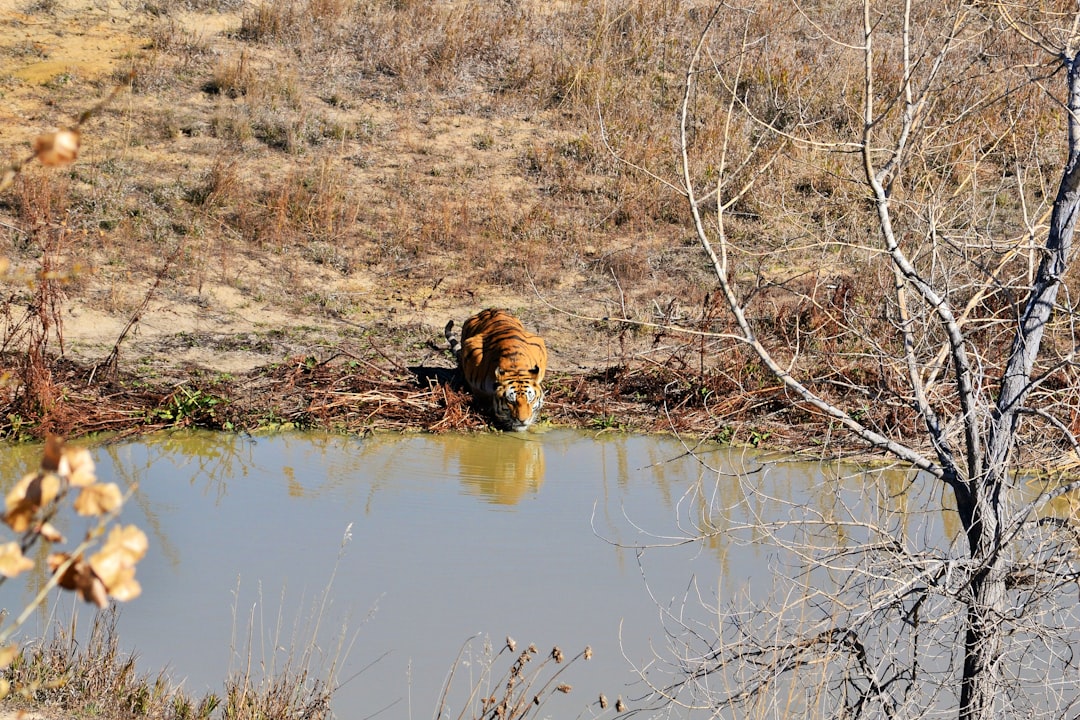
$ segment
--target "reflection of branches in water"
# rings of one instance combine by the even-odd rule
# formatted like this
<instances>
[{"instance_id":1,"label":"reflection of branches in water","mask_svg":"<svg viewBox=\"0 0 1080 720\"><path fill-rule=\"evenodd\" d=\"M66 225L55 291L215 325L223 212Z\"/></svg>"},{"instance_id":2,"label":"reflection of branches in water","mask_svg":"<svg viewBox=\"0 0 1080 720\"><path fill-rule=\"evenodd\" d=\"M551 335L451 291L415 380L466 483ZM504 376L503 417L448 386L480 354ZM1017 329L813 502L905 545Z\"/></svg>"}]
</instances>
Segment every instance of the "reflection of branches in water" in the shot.
<instances>
[{"instance_id":1,"label":"reflection of branches in water","mask_svg":"<svg viewBox=\"0 0 1080 720\"><path fill-rule=\"evenodd\" d=\"M146 460L138 466L125 458L125 475L133 482L153 467L155 472L186 478L192 486L201 487L203 495L212 495L218 503L228 495L230 482L242 479L279 477L285 480L291 497L313 499L335 493L366 469L363 450L366 443L349 437L320 433L292 433L262 437L198 431L186 431L145 438L131 446L144 448ZM171 466L172 471L162 470L160 464ZM318 468L318 472L305 472L306 468Z\"/></svg>"},{"instance_id":2,"label":"reflection of branches in water","mask_svg":"<svg viewBox=\"0 0 1080 720\"><path fill-rule=\"evenodd\" d=\"M257 467L252 452L254 443L251 439L232 434L192 431L184 431L144 437L135 442L107 446L106 450L113 462L114 472L129 484L139 483L152 472L160 477L185 478L193 488L201 484L204 495L213 494L218 502L227 495L227 481L248 476L251 469Z\"/></svg>"},{"instance_id":3,"label":"reflection of branches in water","mask_svg":"<svg viewBox=\"0 0 1080 720\"><path fill-rule=\"evenodd\" d=\"M187 457L183 452L168 446L173 442L171 434L159 437L147 438L137 443L104 446L101 451L109 457L115 480L124 487L132 490L131 499L143 513L148 527L155 540L155 544L171 566L176 567L180 562L180 551L171 541L162 528L160 515L157 506L149 500L143 489L143 482L153 474L159 478L171 479L181 476L181 469L187 462ZM172 473L163 471L161 465L168 461L176 470ZM145 454L137 452L136 448L144 448ZM192 475L190 482L194 483L196 478ZM177 468L177 460L182 462Z\"/></svg>"},{"instance_id":4,"label":"reflection of branches in water","mask_svg":"<svg viewBox=\"0 0 1080 720\"><path fill-rule=\"evenodd\" d=\"M759 453L710 443L699 443L691 448L683 445L684 451L673 455L670 443L651 443L644 445L649 461L641 467L631 468L627 452L630 442L640 447L640 438L616 437L598 443L602 468L603 501L598 501L592 522L594 533L617 548L637 548L640 542L620 539L628 525L634 538L646 538L649 547L698 543L713 551L724 568L727 562L727 544L720 539L720 532L754 509L747 508L748 496L740 485L761 473L764 467ZM612 488L626 483L627 479L646 472L660 495L663 506L676 511L676 532L672 534L640 526L626 510L617 511L618 503ZM785 492L791 494L800 486L796 480ZM613 451L613 464L608 458Z\"/></svg>"},{"instance_id":5,"label":"reflection of branches in water","mask_svg":"<svg viewBox=\"0 0 1080 720\"><path fill-rule=\"evenodd\" d=\"M186 478L192 487L201 482L204 494L213 493L218 503L227 495L227 483L239 475L246 476L255 465L251 441L240 436L220 433L186 431L145 437L138 441L104 446L101 451L109 457L116 481L126 488L133 488L132 499L142 512L161 552L171 566L180 564L180 550L171 541L162 528L159 508L144 492L144 481L152 476L162 481Z\"/></svg>"},{"instance_id":6,"label":"reflection of branches in water","mask_svg":"<svg viewBox=\"0 0 1080 720\"><path fill-rule=\"evenodd\" d=\"M706 536L729 547L754 545L768 550L768 571L742 583L725 572L718 583L691 581L680 599L663 599L645 582L664 620L666 643L639 670L647 691L635 700L639 712L668 706L708 708L715 716L783 716L917 717L956 709L958 698L955 639L963 630L965 600L971 574L980 571L965 554L954 516L932 501L933 483L920 482L918 473L892 470L852 471L837 466L771 465L758 478L740 478L736 483L747 499L737 506L713 502L698 526L680 527L685 533L637 545L639 564L645 554L665 552L660 545L699 542ZM1040 702L1040 693L1054 693L1057 706L1074 707L1080 700L1075 688L1048 685L1048 678L1070 676L1080 670L1080 660L1072 650L1080 617L1074 597L1080 576L1074 549L1080 534L1068 519L1047 518L1020 538L1007 578L1010 613L997 618L1007 639L1000 663L1017 687L1033 691L1013 698L1014 707ZM808 492L791 494L790 488L802 486Z\"/></svg>"},{"instance_id":7,"label":"reflection of branches in water","mask_svg":"<svg viewBox=\"0 0 1080 720\"><path fill-rule=\"evenodd\" d=\"M4 450L0 455L0 478L4 478L6 483L12 483L24 475L37 469L41 461L43 444L39 443L5 445Z\"/></svg>"},{"instance_id":8,"label":"reflection of branches in water","mask_svg":"<svg viewBox=\"0 0 1080 720\"><path fill-rule=\"evenodd\" d=\"M699 535L700 526L719 521L712 509L716 507L735 508L745 499L737 479L748 475L747 467L758 461L753 457L746 457L739 448L721 447L714 443L700 444L693 448L696 458L684 444L684 452L674 453L670 442L642 443L642 437L603 434L596 437L597 444L590 452L600 455L602 496L595 504L592 519L593 533L614 547L620 569L625 569L626 549L637 549L636 539L648 538L650 546L701 543L712 551L721 565L721 575L728 574L727 546L711 535ZM674 510L679 518L676 535L666 535L655 528L643 528L628 512L619 498L626 497L628 479L642 476L647 477L659 493L662 507ZM647 462L635 467L629 452L631 447L645 450ZM635 541L622 540L627 527Z\"/></svg>"}]
</instances>

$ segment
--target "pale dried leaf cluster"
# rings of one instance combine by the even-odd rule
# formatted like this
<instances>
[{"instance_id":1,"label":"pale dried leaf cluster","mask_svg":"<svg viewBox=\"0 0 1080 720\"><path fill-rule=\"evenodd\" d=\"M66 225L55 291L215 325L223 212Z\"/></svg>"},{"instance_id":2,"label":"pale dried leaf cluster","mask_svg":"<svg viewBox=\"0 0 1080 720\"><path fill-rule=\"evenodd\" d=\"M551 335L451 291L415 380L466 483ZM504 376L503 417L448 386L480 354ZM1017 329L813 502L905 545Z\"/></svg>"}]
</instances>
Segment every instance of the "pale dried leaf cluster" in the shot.
<instances>
[{"instance_id":1,"label":"pale dried leaf cluster","mask_svg":"<svg viewBox=\"0 0 1080 720\"><path fill-rule=\"evenodd\" d=\"M39 538L52 543L61 543L66 539L48 522L58 509L58 503L71 489L78 489L72 506L79 516L103 518L119 511L123 503L123 493L115 483L98 483L92 458L85 448L63 448L61 442L54 438L47 443L41 468L24 476L6 495L3 520L15 533L24 534L22 542L8 542L0 547L0 575L13 577L33 568L33 564L22 552ZM147 542L145 534L135 526L115 526L110 532L103 546L87 560L82 549L73 553L57 552L48 556L48 565L60 587L77 592L85 600L104 608L110 596L118 600L130 600L139 595L140 587L134 576L136 563L146 554ZM89 530L85 545L100 534L104 528L99 526Z\"/></svg>"},{"instance_id":2,"label":"pale dried leaf cluster","mask_svg":"<svg viewBox=\"0 0 1080 720\"><path fill-rule=\"evenodd\" d=\"M72 506L77 514L94 519L82 541L73 550L51 552L46 561L49 578L36 596L8 626L0 630L0 669L6 668L18 655L18 644L5 644L55 586L77 593L80 598L101 608L107 606L110 598L120 601L131 600L140 594L141 588L135 577L136 565L146 554L148 543L146 535L134 525L115 525L105 534L108 525L123 506L124 495L116 484L98 482L92 457L85 448L65 448L60 438L50 437L46 443L40 468L24 476L6 494L3 521L20 538L0 544L0 583L33 569L36 565L25 553L39 541L54 544L66 543L66 539L51 523L72 490L77 491ZM12 691L9 681L0 677L0 699ZM104 536L96 552L90 552Z\"/></svg>"}]
</instances>

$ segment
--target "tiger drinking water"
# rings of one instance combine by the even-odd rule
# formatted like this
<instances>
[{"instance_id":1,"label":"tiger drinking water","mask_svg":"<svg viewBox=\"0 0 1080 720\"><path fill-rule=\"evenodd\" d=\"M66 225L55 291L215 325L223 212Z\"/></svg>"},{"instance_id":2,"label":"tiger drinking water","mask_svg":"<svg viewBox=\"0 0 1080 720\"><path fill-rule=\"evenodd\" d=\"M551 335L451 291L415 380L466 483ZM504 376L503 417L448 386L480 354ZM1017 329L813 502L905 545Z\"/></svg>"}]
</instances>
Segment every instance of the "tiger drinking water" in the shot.
<instances>
[{"instance_id":1,"label":"tiger drinking water","mask_svg":"<svg viewBox=\"0 0 1080 720\"><path fill-rule=\"evenodd\" d=\"M537 418L543 403L544 394L541 386L547 367L547 353L544 341L541 337L525 330L521 322L506 310L492 308L484 310L466 320L462 328L460 342L450 334L454 325L453 319L446 324L444 334L474 397L482 403L489 403L496 422L507 430L525 431Z\"/></svg>"}]
</instances>

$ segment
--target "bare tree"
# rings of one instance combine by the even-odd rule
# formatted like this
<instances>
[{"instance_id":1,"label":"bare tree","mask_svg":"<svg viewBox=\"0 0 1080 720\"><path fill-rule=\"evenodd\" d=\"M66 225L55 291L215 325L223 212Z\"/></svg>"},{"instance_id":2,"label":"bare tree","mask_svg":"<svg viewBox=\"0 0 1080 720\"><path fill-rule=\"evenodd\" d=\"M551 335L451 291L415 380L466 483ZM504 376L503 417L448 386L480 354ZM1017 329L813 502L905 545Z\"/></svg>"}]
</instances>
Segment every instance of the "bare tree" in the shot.
<instances>
[{"instance_id":1,"label":"bare tree","mask_svg":"<svg viewBox=\"0 0 1080 720\"><path fill-rule=\"evenodd\" d=\"M775 596L752 612L716 603L712 624L693 626L680 614L670 614L674 682L652 682L656 699L740 716L749 709L772 714L778 707L826 717L955 715L965 719L1075 714L1079 665L1072 655L1076 624L1077 540L1071 519L1053 506L1080 484L1048 475L1034 489L1020 469L1047 466L1077 449L1074 385L1077 317L1067 298L1073 235L1080 204L1080 13L1074 3L864 2L858 15L840 3L721 5L712 13L688 64L679 121L680 180L667 183L687 199L695 230L732 320L728 335L781 383L788 402L820 425L840 428L911 468L914 487L946 492L959 520L960 544L938 533L907 532L880 488L840 502L828 518L820 508L803 509L802 521L759 524L798 561L780 607ZM788 280L807 271L790 257L812 258L814 249L821 269L853 287L840 302L801 289L797 296L830 320L782 335L761 304L764 288L794 287ZM861 539L859 546L823 545L811 527L843 527ZM801 173L812 188L801 195L766 189L799 187L790 178ZM732 533L703 520L698 533ZM896 422L883 420L882 406L894 408ZM831 592L814 583L827 575Z\"/></svg>"}]
</instances>

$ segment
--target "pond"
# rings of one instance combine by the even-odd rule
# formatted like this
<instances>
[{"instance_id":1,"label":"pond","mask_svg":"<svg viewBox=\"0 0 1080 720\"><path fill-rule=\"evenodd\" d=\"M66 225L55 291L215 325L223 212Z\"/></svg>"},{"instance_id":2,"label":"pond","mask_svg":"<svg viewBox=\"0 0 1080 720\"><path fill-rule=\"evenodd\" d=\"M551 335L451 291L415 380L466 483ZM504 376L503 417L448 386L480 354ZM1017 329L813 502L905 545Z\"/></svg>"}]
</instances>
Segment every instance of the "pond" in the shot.
<instances>
[{"instance_id":1,"label":"pond","mask_svg":"<svg viewBox=\"0 0 1080 720\"><path fill-rule=\"evenodd\" d=\"M560 679L574 690L551 701L554 716L571 717L596 713L599 694L630 699L643 694L635 670L655 660L654 648L664 644L663 610L685 599L691 583L720 596L738 596L770 582L773 543L750 532L739 543L737 528L762 513L780 514L799 506L831 507L840 495L837 483L823 482L823 466L802 462L763 462L747 451L712 446L690 448L675 438L554 430L516 434L338 436L293 433L261 437L203 433L170 434L93 448L99 479L139 487L121 518L145 529L151 548L138 570L143 596L123 606L118 625L122 647L138 654L142 672L162 670L193 693L221 690L224 677L250 663L278 666L312 648L316 667L340 658L334 708L337 716L433 717L448 673L465 645L454 679L461 694L479 677L485 639L497 651L510 635L523 647L534 642L544 656L557 645L568 659L590 646L593 659L571 666ZM8 453L1 469L8 484L36 463L35 453ZM733 529L706 540L693 540L701 523ZM747 478L760 490L747 494ZM901 486L907 473L893 473Z\"/></svg>"}]
</instances>

